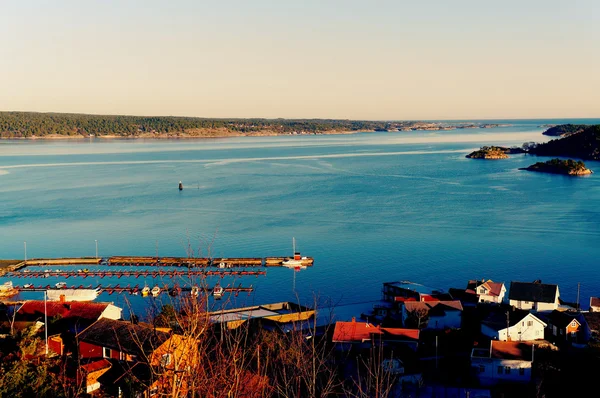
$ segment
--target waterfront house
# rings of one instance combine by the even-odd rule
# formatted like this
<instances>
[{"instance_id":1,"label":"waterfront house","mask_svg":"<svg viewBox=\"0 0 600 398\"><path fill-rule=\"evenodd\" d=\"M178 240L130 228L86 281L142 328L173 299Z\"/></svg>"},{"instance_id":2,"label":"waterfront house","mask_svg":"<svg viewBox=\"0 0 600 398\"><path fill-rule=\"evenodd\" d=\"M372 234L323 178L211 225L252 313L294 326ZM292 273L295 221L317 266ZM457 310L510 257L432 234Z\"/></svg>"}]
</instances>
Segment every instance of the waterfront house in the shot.
<instances>
[{"instance_id":1,"label":"waterfront house","mask_svg":"<svg viewBox=\"0 0 600 398\"><path fill-rule=\"evenodd\" d=\"M452 328L460 328L462 323L462 316L463 308L461 302L457 300L449 301L428 301L424 302L410 301L404 302L402 306L402 320L405 327L409 326L421 329L427 329L438 330Z\"/></svg>"},{"instance_id":2,"label":"waterfront house","mask_svg":"<svg viewBox=\"0 0 600 398\"><path fill-rule=\"evenodd\" d=\"M468 282L466 291L475 293L478 298L478 302L483 303L495 303L499 304L503 302L505 297L506 292L506 288L504 283L498 282L494 282L491 280L487 280L482 279L481 281L477 280L471 280Z\"/></svg>"},{"instance_id":3,"label":"waterfront house","mask_svg":"<svg viewBox=\"0 0 600 398\"><path fill-rule=\"evenodd\" d=\"M481 385L487 386L502 383L530 383L532 376L532 366L534 359L534 346L526 342L502 341L491 340L489 347L477 347L472 350L471 357L471 366L473 373L478 379Z\"/></svg>"},{"instance_id":4,"label":"waterfront house","mask_svg":"<svg viewBox=\"0 0 600 398\"><path fill-rule=\"evenodd\" d=\"M418 348L420 332L418 329L392 328L377 326L367 322L358 322L354 319L350 322L336 322L332 339L332 342L336 344L336 348L340 351L347 351L353 348L368 348L374 345L395 346L402 345L408 347L414 351Z\"/></svg>"},{"instance_id":5,"label":"waterfront house","mask_svg":"<svg viewBox=\"0 0 600 398\"><path fill-rule=\"evenodd\" d=\"M557 309L560 305L558 285L550 284L542 284L540 280L529 283L527 282L511 282L509 293L509 304L519 309L538 311L551 311Z\"/></svg>"},{"instance_id":6,"label":"waterfront house","mask_svg":"<svg viewBox=\"0 0 600 398\"><path fill-rule=\"evenodd\" d=\"M213 324L222 325L229 329L235 329L249 321L256 323L264 322L273 323L281 325L297 322L307 321L315 316L315 310L292 302L279 302L281 303L266 304L255 306L220 310L207 313L209 319Z\"/></svg>"},{"instance_id":7,"label":"waterfront house","mask_svg":"<svg viewBox=\"0 0 600 398\"><path fill-rule=\"evenodd\" d=\"M498 309L490 312L483 320L481 324L481 333L493 340L506 341L529 341L533 340L544 339L544 330L547 325L537 317L525 310L520 310Z\"/></svg>"},{"instance_id":8,"label":"waterfront house","mask_svg":"<svg viewBox=\"0 0 600 398\"><path fill-rule=\"evenodd\" d=\"M590 307L589 311L592 312L600 312L600 298L596 297L590 297Z\"/></svg>"},{"instance_id":9,"label":"waterfront house","mask_svg":"<svg viewBox=\"0 0 600 398\"><path fill-rule=\"evenodd\" d=\"M572 344L586 344L590 340L591 334L586 320L582 313L571 311L561 311L555 310L546 316L547 327L546 330L546 340L559 344L569 343Z\"/></svg>"}]
</instances>

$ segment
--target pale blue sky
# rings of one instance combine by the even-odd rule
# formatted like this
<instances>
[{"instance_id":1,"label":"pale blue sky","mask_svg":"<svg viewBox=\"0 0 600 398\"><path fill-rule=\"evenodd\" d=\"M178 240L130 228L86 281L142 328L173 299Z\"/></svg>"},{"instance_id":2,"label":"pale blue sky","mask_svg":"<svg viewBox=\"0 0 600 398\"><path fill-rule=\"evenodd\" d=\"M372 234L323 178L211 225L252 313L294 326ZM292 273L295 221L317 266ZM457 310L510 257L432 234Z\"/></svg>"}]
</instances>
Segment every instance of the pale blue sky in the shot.
<instances>
[{"instance_id":1,"label":"pale blue sky","mask_svg":"<svg viewBox=\"0 0 600 398\"><path fill-rule=\"evenodd\" d=\"M213 117L307 117L363 119L423 119L600 117L600 1L447 1L266 1L52 1L3 1L0 10L0 110L14 110L153 115L179 115Z\"/></svg>"}]
</instances>

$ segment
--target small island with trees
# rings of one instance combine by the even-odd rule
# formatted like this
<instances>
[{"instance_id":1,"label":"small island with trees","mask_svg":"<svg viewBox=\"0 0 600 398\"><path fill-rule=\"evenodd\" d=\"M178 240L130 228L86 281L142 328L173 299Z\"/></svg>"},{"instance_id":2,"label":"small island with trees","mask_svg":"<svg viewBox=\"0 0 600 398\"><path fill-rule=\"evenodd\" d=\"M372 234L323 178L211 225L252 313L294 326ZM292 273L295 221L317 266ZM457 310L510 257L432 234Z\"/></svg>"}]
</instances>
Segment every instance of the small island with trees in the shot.
<instances>
[{"instance_id":1,"label":"small island with trees","mask_svg":"<svg viewBox=\"0 0 600 398\"><path fill-rule=\"evenodd\" d=\"M563 160L557 158L544 162L538 162L528 167L518 169L523 170L555 174L560 174L574 176L579 176L592 174L592 171L585 166L584 162L580 161L575 161L571 159Z\"/></svg>"},{"instance_id":2,"label":"small island with trees","mask_svg":"<svg viewBox=\"0 0 600 398\"><path fill-rule=\"evenodd\" d=\"M478 150L466 155L466 158L477 159L505 159L509 158L508 154L523 153L527 152L524 149L515 147L516 148L511 148L496 146L484 146Z\"/></svg>"}]
</instances>

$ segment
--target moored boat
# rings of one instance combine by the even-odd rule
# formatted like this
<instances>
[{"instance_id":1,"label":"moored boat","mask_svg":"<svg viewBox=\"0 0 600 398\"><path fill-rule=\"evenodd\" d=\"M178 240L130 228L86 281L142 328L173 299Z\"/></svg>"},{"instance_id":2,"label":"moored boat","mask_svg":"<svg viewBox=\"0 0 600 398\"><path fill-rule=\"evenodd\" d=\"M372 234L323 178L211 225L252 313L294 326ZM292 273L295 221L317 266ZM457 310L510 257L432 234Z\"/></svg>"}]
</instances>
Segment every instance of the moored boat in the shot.
<instances>
[{"instance_id":1,"label":"moored boat","mask_svg":"<svg viewBox=\"0 0 600 398\"><path fill-rule=\"evenodd\" d=\"M213 288L213 290L212 294L215 299L220 299L223 295L224 291L223 287L218 284Z\"/></svg>"},{"instance_id":2,"label":"moored boat","mask_svg":"<svg viewBox=\"0 0 600 398\"><path fill-rule=\"evenodd\" d=\"M197 297L199 294L199 288L198 286L194 286L192 287L190 292L191 296Z\"/></svg>"},{"instance_id":3,"label":"moored boat","mask_svg":"<svg viewBox=\"0 0 600 398\"><path fill-rule=\"evenodd\" d=\"M151 293L153 297L157 297L160 293L161 291L160 287L156 286L155 286L151 289Z\"/></svg>"},{"instance_id":4,"label":"moored boat","mask_svg":"<svg viewBox=\"0 0 600 398\"><path fill-rule=\"evenodd\" d=\"M18 293L18 290L14 288L12 281L8 281L1 285L0 286L0 297L9 297L14 295Z\"/></svg>"},{"instance_id":5,"label":"moored boat","mask_svg":"<svg viewBox=\"0 0 600 398\"><path fill-rule=\"evenodd\" d=\"M99 289L61 289L59 290L47 290L47 296L48 300L53 301L92 301L97 298L99 293Z\"/></svg>"},{"instance_id":6,"label":"moored boat","mask_svg":"<svg viewBox=\"0 0 600 398\"><path fill-rule=\"evenodd\" d=\"M144 286L144 288L142 290L142 295L143 297L147 297L150 293L150 288L148 286Z\"/></svg>"},{"instance_id":7,"label":"moored boat","mask_svg":"<svg viewBox=\"0 0 600 398\"><path fill-rule=\"evenodd\" d=\"M282 261L282 266L293 269L298 270L302 267L303 263L303 260L307 260L307 257L302 257L300 253L296 251L295 244L295 238L293 238L293 256Z\"/></svg>"}]
</instances>

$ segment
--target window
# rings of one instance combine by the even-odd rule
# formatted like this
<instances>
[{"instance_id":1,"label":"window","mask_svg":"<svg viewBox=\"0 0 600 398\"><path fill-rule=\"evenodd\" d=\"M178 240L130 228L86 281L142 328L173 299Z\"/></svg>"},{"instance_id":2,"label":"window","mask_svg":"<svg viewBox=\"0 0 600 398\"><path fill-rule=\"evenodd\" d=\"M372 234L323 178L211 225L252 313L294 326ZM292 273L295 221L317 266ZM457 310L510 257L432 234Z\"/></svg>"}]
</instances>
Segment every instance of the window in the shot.
<instances>
[{"instance_id":1,"label":"window","mask_svg":"<svg viewBox=\"0 0 600 398\"><path fill-rule=\"evenodd\" d=\"M527 326L529 327L533 326L533 321L529 320L528 322L527 320Z\"/></svg>"},{"instance_id":2,"label":"window","mask_svg":"<svg viewBox=\"0 0 600 398\"><path fill-rule=\"evenodd\" d=\"M103 357L106 358L110 358L111 356L111 350L109 348L103 347Z\"/></svg>"},{"instance_id":3,"label":"window","mask_svg":"<svg viewBox=\"0 0 600 398\"><path fill-rule=\"evenodd\" d=\"M162 366L169 366L171 363L172 359L172 355L169 353L161 355L161 359L160 362Z\"/></svg>"},{"instance_id":4,"label":"window","mask_svg":"<svg viewBox=\"0 0 600 398\"><path fill-rule=\"evenodd\" d=\"M505 366L504 369L504 373L508 375L509 373L510 375L511 369L511 368L507 366Z\"/></svg>"},{"instance_id":5,"label":"window","mask_svg":"<svg viewBox=\"0 0 600 398\"><path fill-rule=\"evenodd\" d=\"M519 374L520 376L524 376L525 374L525 368L519 368Z\"/></svg>"},{"instance_id":6,"label":"window","mask_svg":"<svg viewBox=\"0 0 600 398\"><path fill-rule=\"evenodd\" d=\"M502 374L503 372L503 366L498 366L497 370L498 374Z\"/></svg>"}]
</instances>

